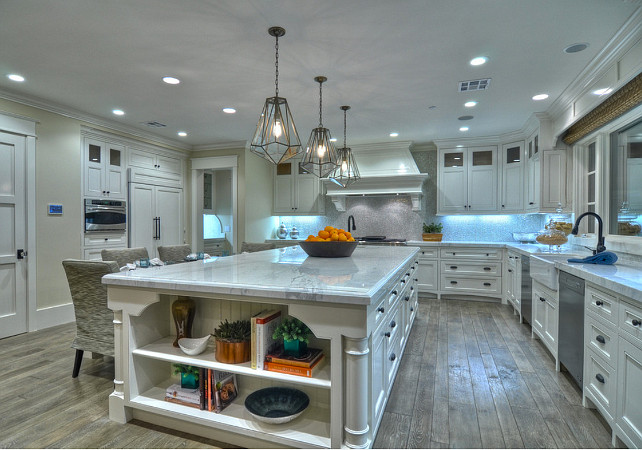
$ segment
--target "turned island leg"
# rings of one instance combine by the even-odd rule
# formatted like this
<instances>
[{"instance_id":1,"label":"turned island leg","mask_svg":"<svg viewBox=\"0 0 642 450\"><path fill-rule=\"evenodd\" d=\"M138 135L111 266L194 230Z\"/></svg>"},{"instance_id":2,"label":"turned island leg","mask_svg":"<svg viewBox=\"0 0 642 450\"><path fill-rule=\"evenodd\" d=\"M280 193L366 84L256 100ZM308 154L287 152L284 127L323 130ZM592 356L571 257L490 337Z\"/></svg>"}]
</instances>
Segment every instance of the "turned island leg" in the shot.
<instances>
[{"instance_id":1,"label":"turned island leg","mask_svg":"<svg viewBox=\"0 0 642 450\"><path fill-rule=\"evenodd\" d=\"M367 338L355 339L344 337L345 367L345 421L344 429L345 433L345 446L352 448L366 448L370 445L368 420L369 416L368 409L368 374L369 350Z\"/></svg>"}]
</instances>

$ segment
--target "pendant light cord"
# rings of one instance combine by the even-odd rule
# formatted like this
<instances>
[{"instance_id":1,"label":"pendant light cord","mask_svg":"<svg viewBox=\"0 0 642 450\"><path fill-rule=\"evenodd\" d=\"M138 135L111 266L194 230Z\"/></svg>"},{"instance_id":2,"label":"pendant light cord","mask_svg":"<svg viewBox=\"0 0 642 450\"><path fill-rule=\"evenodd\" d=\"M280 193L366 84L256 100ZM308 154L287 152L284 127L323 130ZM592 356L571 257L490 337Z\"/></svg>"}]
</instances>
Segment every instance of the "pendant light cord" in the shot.
<instances>
[{"instance_id":1,"label":"pendant light cord","mask_svg":"<svg viewBox=\"0 0 642 450\"><path fill-rule=\"evenodd\" d=\"M278 64L279 50L278 39L278 35L276 35L275 54L276 55L275 62L276 75L275 80L275 88L276 93L275 95L277 98L279 93L278 84L278 77L279 73Z\"/></svg>"},{"instance_id":2,"label":"pendant light cord","mask_svg":"<svg viewBox=\"0 0 642 450\"><path fill-rule=\"evenodd\" d=\"M319 128L322 128L322 86L323 82L319 82L320 87L320 91L319 114Z\"/></svg>"},{"instance_id":3,"label":"pendant light cord","mask_svg":"<svg viewBox=\"0 0 642 450\"><path fill-rule=\"evenodd\" d=\"M344 109L344 144L343 148L345 149L347 147L346 142L346 131L347 127L346 123L347 123L346 119L347 115L347 109Z\"/></svg>"}]
</instances>

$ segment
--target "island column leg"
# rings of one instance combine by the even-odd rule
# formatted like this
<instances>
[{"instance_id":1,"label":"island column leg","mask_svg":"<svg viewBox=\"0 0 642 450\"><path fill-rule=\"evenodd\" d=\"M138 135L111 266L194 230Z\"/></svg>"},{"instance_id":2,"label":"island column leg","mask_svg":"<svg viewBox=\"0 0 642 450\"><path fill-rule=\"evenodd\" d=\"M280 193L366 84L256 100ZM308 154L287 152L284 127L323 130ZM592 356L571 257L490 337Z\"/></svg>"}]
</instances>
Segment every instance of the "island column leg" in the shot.
<instances>
[{"instance_id":1,"label":"island column leg","mask_svg":"<svg viewBox=\"0 0 642 450\"><path fill-rule=\"evenodd\" d=\"M114 363L115 367L114 390L109 397L109 416L110 420L121 423L125 423L131 420L131 409L125 406L123 366L123 310L116 310L114 313L113 325L114 323Z\"/></svg>"},{"instance_id":2,"label":"island column leg","mask_svg":"<svg viewBox=\"0 0 642 450\"><path fill-rule=\"evenodd\" d=\"M344 337L345 367L346 371L344 391L345 405L345 446L352 448L366 448L370 446L368 416L368 375L369 347L367 338L352 338Z\"/></svg>"}]
</instances>

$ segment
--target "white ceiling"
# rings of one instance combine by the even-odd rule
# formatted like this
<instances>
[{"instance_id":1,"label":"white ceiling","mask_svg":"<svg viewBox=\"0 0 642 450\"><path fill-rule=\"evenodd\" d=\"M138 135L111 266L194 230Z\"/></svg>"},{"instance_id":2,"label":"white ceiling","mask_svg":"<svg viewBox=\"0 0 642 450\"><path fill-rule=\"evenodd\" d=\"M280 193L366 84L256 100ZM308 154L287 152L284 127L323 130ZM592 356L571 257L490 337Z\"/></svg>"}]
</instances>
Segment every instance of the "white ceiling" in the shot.
<instances>
[{"instance_id":1,"label":"white ceiling","mask_svg":"<svg viewBox=\"0 0 642 450\"><path fill-rule=\"evenodd\" d=\"M288 99L302 142L306 142L311 129L318 124L318 84L312 80L320 74L329 78L323 88L324 124L341 143L343 136L343 115L338 106L352 105L348 115L348 144L388 141L391 130L399 133L399 140L421 142L463 136L457 129L464 124L471 128L464 136L492 136L520 129L533 112L545 112L631 16L642 2L633 0L193 0L0 0L0 96L27 96L134 127L192 146L213 145L250 140L266 97L274 96L274 39L266 34L269 26L284 26L287 35L280 39L280 94ZM492 77L489 91L465 94L457 92L457 81ZM573 54L564 53L562 49L576 42L589 42L588 50ZM474 68L468 60L481 54L490 57L489 63ZM13 83L4 75L17 72L27 79L24 83ZM160 81L166 74L183 80L174 87ZM162 129L149 128L140 122L158 121L168 126ZM551 96L543 102L533 102L531 96L544 92ZM235 115L223 114L221 108L229 106L238 109ZM110 113L116 107L127 113L118 119ZM462 105L470 99L480 103L470 110ZM468 113L475 118L464 123L456 119ZM176 136L179 129L190 133L185 139Z\"/></svg>"}]
</instances>

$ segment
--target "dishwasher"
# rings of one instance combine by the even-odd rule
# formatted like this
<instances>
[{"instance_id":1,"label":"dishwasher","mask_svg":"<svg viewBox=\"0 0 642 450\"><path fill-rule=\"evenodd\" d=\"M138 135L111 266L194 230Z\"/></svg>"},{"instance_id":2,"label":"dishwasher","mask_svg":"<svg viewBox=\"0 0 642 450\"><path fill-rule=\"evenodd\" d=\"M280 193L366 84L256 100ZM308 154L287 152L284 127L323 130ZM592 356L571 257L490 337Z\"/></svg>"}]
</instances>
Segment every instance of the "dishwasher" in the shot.
<instances>
[{"instance_id":1,"label":"dishwasher","mask_svg":"<svg viewBox=\"0 0 642 450\"><path fill-rule=\"evenodd\" d=\"M522 319L526 321L530 324L532 324L532 279L530 273L530 256L521 256L521 309Z\"/></svg>"},{"instance_id":2,"label":"dishwasher","mask_svg":"<svg viewBox=\"0 0 642 450\"><path fill-rule=\"evenodd\" d=\"M559 307L558 356L560 361L566 368L582 390L583 383L584 326L584 318L585 304L584 300L585 280L563 271L559 271Z\"/></svg>"}]
</instances>

